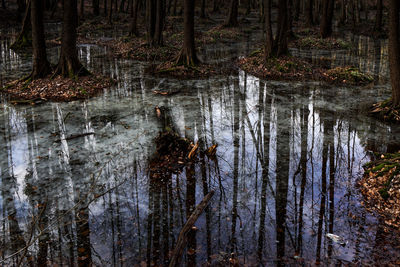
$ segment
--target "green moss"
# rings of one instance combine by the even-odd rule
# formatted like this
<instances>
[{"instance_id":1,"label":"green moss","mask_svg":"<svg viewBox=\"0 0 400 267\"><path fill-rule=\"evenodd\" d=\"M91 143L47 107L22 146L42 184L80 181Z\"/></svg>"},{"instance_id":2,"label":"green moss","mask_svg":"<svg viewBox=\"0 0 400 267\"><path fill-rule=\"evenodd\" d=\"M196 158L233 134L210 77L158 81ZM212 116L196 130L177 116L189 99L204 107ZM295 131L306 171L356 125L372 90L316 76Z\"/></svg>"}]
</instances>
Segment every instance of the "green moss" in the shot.
<instances>
[{"instance_id":1,"label":"green moss","mask_svg":"<svg viewBox=\"0 0 400 267\"><path fill-rule=\"evenodd\" d=\"M384 200L387 200L389 197L390 196L388 192L387 188L383 188L379 190L379 193Z\"/></svg>"},{"instance_id":2,"label":"green moss","mask_svg":"<svg viewBox=\"0 0 400 267\"><path fill-rule=\"evenodd\" d=\"M371 82L374 80L372 76L368 74L362 72L358 69L353 67L337 67L335 68L327 71L327 73L333 80L337 80L345 82L351 84L366 84Z\"/></svg>"}]
</instances>

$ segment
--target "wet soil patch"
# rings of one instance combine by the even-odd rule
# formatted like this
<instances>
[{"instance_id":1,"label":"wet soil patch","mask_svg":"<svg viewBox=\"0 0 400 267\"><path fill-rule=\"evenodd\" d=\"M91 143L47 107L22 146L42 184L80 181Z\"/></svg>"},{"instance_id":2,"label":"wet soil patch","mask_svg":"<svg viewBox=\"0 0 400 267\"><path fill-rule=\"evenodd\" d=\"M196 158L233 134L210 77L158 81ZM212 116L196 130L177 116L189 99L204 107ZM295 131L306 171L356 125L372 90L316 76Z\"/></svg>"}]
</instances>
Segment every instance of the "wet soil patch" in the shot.
<instances>
[{"instance_id":1,"label":"wet soil patch","mask_svg":"<svg viewBox=\"0 0 400 267\"><path fill-rule=\"evenodd\" d=\"M400 151L396 153L376 154L375 155L377 159L365 165L365 174L358 184L361 192L364 198L364 203L367 209L377 213L383 217L385 224L400 230Z\"/></svg>"},{"instance_id":2,"label":"wet soil patch","mask_svg":"<svg viewBox=\"0 0 400 267\"><path fill-rule=\"evenodd\" d=\"M40 102L49 100L54 101L70 101L80 99L86 99L97 95L104 91L102 90L109 87L115 82L112 80L102 76L90 75L85 77L73 78L64 78L60 76L53 78L49 77L32 81L28 80L19 80L8 83L5 87L1 88L0 92L8 95L12 103L17 104L34 104Z\"/></svg>"}]
</instances>

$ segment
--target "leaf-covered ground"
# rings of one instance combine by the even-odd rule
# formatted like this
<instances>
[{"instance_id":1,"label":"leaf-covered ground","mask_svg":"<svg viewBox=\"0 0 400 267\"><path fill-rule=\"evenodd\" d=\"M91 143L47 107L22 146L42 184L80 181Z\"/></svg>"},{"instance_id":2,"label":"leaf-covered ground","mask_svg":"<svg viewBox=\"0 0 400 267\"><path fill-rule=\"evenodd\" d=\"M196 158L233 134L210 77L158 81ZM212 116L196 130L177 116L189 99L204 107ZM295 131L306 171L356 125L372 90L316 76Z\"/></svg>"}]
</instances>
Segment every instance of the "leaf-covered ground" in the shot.
<instances>
[{"instance_id":1,"label":"leaf-covered ground","mask_svg":"<svg viewBox=\"0 0 400 267\"><path fill-rule=\"evenodd\" d=\"M85 99L96 95L103 91L103 89L110 87L113 81L111 79L100 76L90 75L85 77L73 78L64 78L60 76L52 78L46 78L34 80L21 80L10 82L5 87L0 88L1 92L6 93L11 98L11 102L17 104L32 104L39 102L51 100L54 101L70 101L80 99Z\"/></svg>"},{"instance_id":2,"label":"leaf-covered ground","mask_svg":"<svg viewBox=\"0 0 400 267\"><path fill-rule=\"evenodd\" d=\"M260 49L250 54L250 56L239 59L238 64L241 69L258 77L263 78L277 80L294 80L298 81L309 80L321 80L329 83L343 85L364 85L373 82L373 77L360 71L356 68L348 66L344 67L338 67L330 70L315 66L308 62L299 58L290 56L285 56L277 58L271 58L265 61L264 50Z\"/></svg>"},{"instance_id":3,"label":"leaf-covered ground","mask_svg":"<svg viewBox=\"0 0 400 267\"><path fill-rule=\"evenodd\" d=\"M397 153L390 153L379 155L377 155L378 159L365 165L365 173L363 177L359 182L360 190L364 197L364 203L368 210L376 212L383 217L384 221L388 226L400 229L400 151Z\"/></svg>"},{"instance_id":4,"label":"leaf-covered ground","mask_svg":"<svg viewBox=\"0 0 400 267\"><path fill-rule=\"evenodd\" d=\"M371 113L375 116L379 118L381 120L393 123L400 123L400 107L398 106L394 106L391 99L389 99L384 101L377 103L373 105Z\"/></svg>"}]
</instances>

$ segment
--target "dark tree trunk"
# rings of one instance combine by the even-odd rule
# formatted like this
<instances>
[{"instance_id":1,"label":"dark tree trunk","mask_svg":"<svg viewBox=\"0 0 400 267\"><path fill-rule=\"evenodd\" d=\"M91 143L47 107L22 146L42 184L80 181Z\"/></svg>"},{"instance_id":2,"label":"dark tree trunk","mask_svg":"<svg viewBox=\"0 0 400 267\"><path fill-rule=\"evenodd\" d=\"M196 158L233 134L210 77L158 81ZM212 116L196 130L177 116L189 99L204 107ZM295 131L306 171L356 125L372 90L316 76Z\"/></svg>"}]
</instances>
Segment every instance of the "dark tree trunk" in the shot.
<instances>
[{"instance_id":1,"label":"dark tree trunk","mask_svg":"<svg viewBox=\"0 0 400 267\"><path fill-rule=\"evenodd\" d=\"M15 50L26 47L30 47L31 45L31 17L31 3L29 0L28 4L23 21L22 28L16 39L12 44L10 48Z\"/></svg>"},{"instance_id":2,"label":"dark tree trunk","mask_svg":"<svg viewBox=\"0 0 400 267\"><path fill-rule=\"evenodd\" d=\"M183 47L177 59L176 64L182 64L188 66L193 66L197 64L198 60L196 54L195 46L194 29L194 18L195 0L184 0L184 42Z\"/></svg>"},{"instance_id":3,"label":"dark tree trunk","mask_svg":"<svg viewBox=\"0 0 400 267\"><path fill-rule=\"evenodd\" d=\"M315 0L305 0L306 2L305 17L306 19L306 23L309 27L310 26L314 24L313 15L313 1Z\"/></svg>"},{"instance_id":4,"label":"dark tree trunk","mask_svg":"<svg viewBox=\"0 0 400 267\"><path fill-rule=\"evenodd\" d=\"M153 41L154 41L153 45L156 46L161 46L163 45L163 41L162 34L164 28L165 14L165 0L156 0L156 12L155 29Z\"/></svg>"},{"instance_id":5,"label":"dark tree trunk","mask_svg":"<svg viewBox=\"0 0 400 267\"><path fill-rule=\"evenodd\" d=\"M129 31L130 35L134 35L136 36L138 35L137 26L137 18L138 8L139 0L133 0L132 7L132 12L131 10L132 16L132 20L130 25L130 29Z\"/></svg>"},{"instance_id":6,"label":"dark tree trunk","mask_svg":"<svg viewBox=\"0 0 400 267\"><path fill-rule=\"evenodd\" d=\"M31 13L32 35L33 57L33 68L31 78L33 79L42 78L50 74L51 70L50 65L47 59L45 40L44 32L43 19L43 8L41 0L31 0Z\"/></svg>"},{"instance_id":7,"label":"dark tree trunk","mask_svg":"<svg viewBox=\"0 0 400 267\"><path fill-rule=\"evenodd\" d=\"M96 16L98 16L100 14L99 5L99 0L92 0L93 11L93 15Z\"/></svg>"},{"instance_id":8,"label":"dark tree trunk","mask_svg":"<svg viewBox=\"0 0 400 267\"><path fill-rule=\"evenodd\" d=\"M162 37L162 33L164 25L165 13L164 0L146 0L146 8L147 40L149 45L155 47L162 46L163 42Z\"/></svg>"},{"instance_id":9,"label":"dark tree trunk","mask_svg":"<svg viewBox=\"0 0 400 267\"><path fill-rule=\"evenodd\" d=\"M267 59L273 56L273 52L274 42L272 29L271 20L271 8L272 4L271 0L264 0L264 4L265 24L266 35L265 52L265 58Z\"/></svg>"},{"instance_id":10,"label":"dark tree trunk","mask_svg":"<svg viewBox=\"0 0 400 267\"><path fill-rule=\"evenodd\" d=\"M108 11L107 4L109 0L104 0L103 4L104 10L104 16L106 17L108 13Z\"/></svg>"},{"instance_id":11,"label":"dark tree trunk","mask_svg":"<svg viewBox=\"0 0 400 267\"><path fill-rule=\"evenodd\" d=\"M76 28L77 26L77 0L64 0L63 7L63 17L62 38L61 51L60 56L55 75L59 74L65 77L69 77L82 76L90 74L86 68L81 64L78 58L78 53L76 44L77 34Z\"/></svg>"},{"instance_id":12,"label":"dark tree trunk","mask_svg":"<svg viewBox=\"0 0 400 267\"><path fill-rule=\"evenodd\" d=\"M271 14L272 0L265 0L264 4L265 22L266 30L265 57L267 59L274 56L278 57L288 53L287 39L288 39L288 0L280 0L278 7L278 20L277 31L275 39L273 37L271 21Z\"/></svg>"},{"instance_id":13,"label":"dark tree trunk","mask_svg":"<svg viewBox=\"0 0 400 267\"><path fill-rule=\"evenodd\" d=\"M392 100L394 106L400 106L400 36L399 31L400 29L399 20L400 2L397 0L390 0L389 3L389 60L390 72L392 91Z\"/></svg>"},{"instance_id":14,"label":"dark tree trunk","mask_svg":"<svg viewBox=\"0 0 400 267\"><path fill-rule=\"evenodd\" d=\"M374 31L376 32L380 32L382 29L382 25L383 7L383 0L377 0L377 5L376 18L374 27Z\"/></svg>"},{"instance_id":15,"label":"dark tree trunk","mask_svg":"<svg viewBox=\"0 0 400 267\"><path fill-rule=\"evenodd\" d=\"M287 1L285 0L280 0L278 6L278 20L277 31L278 29L276 40L275 42L276 46L276 56L280 56L288 53L287 39L288 37L288 20Z\"/></svg>"},{"instance_id":16,"label":"dark tree trunk","mask_svg":"<svg viewBox=\"0 0 400 267\"><path fill-rule=\"evenodd\" d=\"M121 13L125 12L124 7L125 9L125 0L121 0L119 8L119 12Z\"/></svg>"},{"instance_id":17,"label":"dark tree trunk","mask_svg":"<svg viewBox=\"0 0 400 267\"><path fill-rule=\"evenodd\" d=\"M339 23L340 25L344 25L346 23L347 15L347 1L345 0L341 0L341 4L340 15Z\"/></svg>"},{"instance_id":18,"label":"dark tree trunk","mask_svg":"<svg viewBox=\"0 0 400 267\"><path fill-rule=\"evenodd\" d=\"M108 21L109 24L112 24L112 19L113 5L113 1L116 1L114 0L110 0L109 6Z\"/></svg>"},{"instance_id":19,"label":"dark tree trunk","mask_svg":"<svg viewBox=\"0 0 400 267\"><path fill-rule=\"evenodd\" d=\"M5 9L6 9L6 4L5 0L2 0L2 8Z\"/></svg>"},{"instance_id":20,"label":"dark tree trunk","mask_svg":"<svg viewBox=\"0 0 400 267\"><path fill-rule=\"evenodd\" d=\"M84 5L84 0L81 0L80 3L80 19L83 20L84 18L84 7L85 3Z\"/></svg>"},{"instance_id":21,"label":"dark tree trunk","mask_svg":"<svg viewBox=\"0 0 400 267\"><path fill-rule=\"evenodd\" d=\"M287 34L288 38L293 39L295 38L295 35L293 31L293 0L287 0L287 29L288 33Z\"/></svg>"},{"instance_id":22,"label":"dark tree trunk","mask_svg":"<svg viewBox=\"0 0 400 267\"><path fill-rule=\"evenodd\" d=\"M201 4L200 17L201 18L206 18L206 10L205 12L206 8L206 0L202 0Z\"/></svg>"},{"instance_id":23,"label":"dark tree trunk","mask_svg":"<svg viewBox=\"0 0 400 267\"><path fill-rule=\"evenodd\" d=\"M238 0L231 0L230 3L228 16L224 26L229 27L234 27L238 26Z\"/></svg>"},{"instance_id":24,"label":"dark tree trunk","mask_svg":"<svg viewBox=\"0 0 400 267\"><path fill-rule=\"evenodd\" d=\"M334 1L332 0L323 0L322 15L320 29L320 31L322 38L326 38L331 36L332 34L332 23L334 7Z\"/></svg>"},{"instance_id":25,"label":"dark tree trunk","mask_svg":"<svg viewBox=\"0 0 400 267\"><path fill-rule=\"evenodd\" d=\"M218 5L218 0L214 0L213 3L213 12L215 13L220 11L219 4Z\"/></svg>"},{"instance_id":26,"label":"dark tree trunk","mask_svg":"<svg viewBox=\"0 0 400 267\"><path fill-rule=\"evenodd\" d=\"M298 21L300 13L300 0L294 0L293 3L293 17L295 21Z\"/></svg>"},{"instance_id":27,"label":"dark tree trunk","mask_svg":"<svg viewBox=\"0 0 400 267\"><path fill-rule=\"evenodd\" d=\"M17 5L18 17L19 21L21 19L20 15L24 13L25 11L26 13L26 5L25 0L17 0Z\"/></svg>"}]
</instances>

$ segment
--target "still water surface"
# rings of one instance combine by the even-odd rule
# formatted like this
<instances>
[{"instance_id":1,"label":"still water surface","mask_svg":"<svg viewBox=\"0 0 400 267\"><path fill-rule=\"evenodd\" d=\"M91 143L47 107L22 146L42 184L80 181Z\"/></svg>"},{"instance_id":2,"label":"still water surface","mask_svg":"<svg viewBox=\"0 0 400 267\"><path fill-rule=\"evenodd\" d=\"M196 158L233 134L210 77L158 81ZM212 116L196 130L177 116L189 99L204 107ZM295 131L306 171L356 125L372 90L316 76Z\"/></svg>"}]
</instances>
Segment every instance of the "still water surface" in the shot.
<instances>
[{"instance_id":1,"label":"still water surface","mask_svg":"<svg viewBox=\"0 0 400 267\"><path fill-rule=\"evenodd\" d=\"M380 219L366 211L361 204L362 199L355 185L363 172L362 166L370 160L371 150L384 152L398 145L400 129L382 124L361 112L365 105L389 97L386 43L353 36L359 46L351 52L291 51L316 62L355 65L379 78L377 85L363 88L335 87L316 82L281 82L263 81L241 71L231 75L199 80L183 80L152 77L144 74L145 64L133 61L106 57L106 48L89 45L79 46L80 59L89 69L118 79L118 85L91 100L66 103L48 103L36 106L13 106L3 96L0 117L0 258L2 266L32 265L75 266L122 266L167 265L179 232L194 207L210 190L216 193L209 206L196 223L197 230L190 233L183 262L189 266L224 266L235 263L250 266L307 266L320 262L324 265L394 263L400 254L398 237L394 233L386 232ZM154 111L155 106L168 108L173 122L183 137L202 142L201 150L218 143L217 158L199 157L195 164L170 177L170 183L161 184L149 176L148 165L155 151L154 140L161 128ZM15 78L30 70L30 57L17 54L8 49L9 39L1 41L1 79ZM243 55L254 49L254 36L237 43L206 47L200 54L209 61L228 60L234 56ZM154 95L153 90L174 90L180 93L169 96ZM328 238L330 232L344 239L342 245ZM52 61L56 62L57 48L51 48Z\"/></svg>"}]
</instances>

